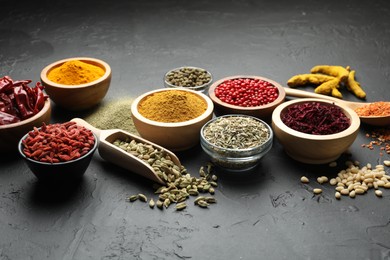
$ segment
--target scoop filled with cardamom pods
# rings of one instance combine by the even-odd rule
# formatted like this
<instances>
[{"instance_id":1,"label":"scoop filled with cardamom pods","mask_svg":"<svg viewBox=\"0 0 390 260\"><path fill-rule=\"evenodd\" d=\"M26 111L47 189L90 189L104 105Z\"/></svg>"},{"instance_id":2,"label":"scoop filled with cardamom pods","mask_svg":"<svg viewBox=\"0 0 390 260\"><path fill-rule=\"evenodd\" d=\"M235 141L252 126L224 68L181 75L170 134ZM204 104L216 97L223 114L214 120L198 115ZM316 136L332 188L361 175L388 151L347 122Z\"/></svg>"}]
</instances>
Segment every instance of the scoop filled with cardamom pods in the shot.
<instances>
[{"instance_id":1,"label":"scoop filled with cardamom pods","mask_svg":"<svg viewBox=\"0 0 390 260\"><path fill-rule=\"evenodd\" d=\"M80 118L75 118L70 120L94 132L99 139L99 144L98 149L99 153L102 158L123 168L140 175L160 184L164 184L168 181L167 176L175 175L180 175L182 166L177 156L170 151L154 143L120 129L103 130L96 128Z\"/></svg>"}]
</instances>

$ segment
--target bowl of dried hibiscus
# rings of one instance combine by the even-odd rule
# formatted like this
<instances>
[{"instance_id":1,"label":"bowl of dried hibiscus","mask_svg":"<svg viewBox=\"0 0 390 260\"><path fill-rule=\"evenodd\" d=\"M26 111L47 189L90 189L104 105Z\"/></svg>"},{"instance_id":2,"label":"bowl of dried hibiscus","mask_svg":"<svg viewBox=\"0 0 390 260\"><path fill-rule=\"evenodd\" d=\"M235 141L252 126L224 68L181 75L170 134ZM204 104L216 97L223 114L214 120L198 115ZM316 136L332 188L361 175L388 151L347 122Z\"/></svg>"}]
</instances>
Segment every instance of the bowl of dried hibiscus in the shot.
<instances>
[{"instance_id":1,"label":"bowl of dried hibiscus","mask_svg":"<svg viewBox=\"0 0 390 260\"><path fill-rule=\"evenodd\" d=\"M303 163L314 164L323 164L331 162L335 160L350 147L357 137L360 125L360 119L354 110L343 104L320 99L308 98L291 100L281 104L273 111L272 118L272 126L276 138L283 146L286 153L292 158Z\"/></svg>"}]
</instances>

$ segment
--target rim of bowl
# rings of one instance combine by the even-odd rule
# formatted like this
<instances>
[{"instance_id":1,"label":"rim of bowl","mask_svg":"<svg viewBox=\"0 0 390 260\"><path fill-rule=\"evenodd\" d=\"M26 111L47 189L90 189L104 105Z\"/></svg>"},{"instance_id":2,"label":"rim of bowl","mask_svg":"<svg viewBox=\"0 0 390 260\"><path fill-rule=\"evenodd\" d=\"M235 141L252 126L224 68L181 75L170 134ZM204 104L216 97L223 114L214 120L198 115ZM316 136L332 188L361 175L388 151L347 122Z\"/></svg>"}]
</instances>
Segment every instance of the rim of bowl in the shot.
<instances>
[{"instance_id":1,"label":"rim of bowl","mask_svg":"<svg viewBox=\"0 0 390 260\"><path fill-rule=\"evenodd\" d=\"M272 145L273 136L274 136L272 127L263 120L255 117L253 116L241 114L226 114L228 115L224 115L213 118L203 125L200 131L201 139L203 141L208 145L228 152L235 152L239 151L242 152L246 152L254 150L259 149L259 147L267 145L270 141ZM269 135L267 140L263 143L254 147L241 149L235 149L222 147L211 143L205 138L203 133L205 128L211 123L216 121L218 119L225 117L244 117L251 118L264 124L269 131Z\"/></svg>"},{"instance_id":2,"label":"rim of bowl","mask_svg":"<svg viewBox=\"0 0 390 260\"><path fill-rule=\"evenodd\" d=\"M241 110L252 111L256 110L269 108L281 103L285 99L286 95L286 94L285 90L283 86L277 82L271 79L266 78L266 77L251 75L234 75L236 76L231 76L223 78L213 83L210 87L208 91L209 97L215 102L222 106L233 109L237 110ZM278 90L278 97L272 102L265 105L256 106L252 107L245 107L234 105L224 102L218 98L215 94L215 90L219 85L228 80L236 79L240 78L258 79L261 80L266 81L274 85Z\"/></svg>"},{"instance_id":3,"label":"rim of bowl","mask_svg":"<svg viewBox=\"0 0 390 260\"><path fill-rule=\"evenodd\" d=\"M285 102L276 107L272 115L272 122L285 132L297 137L314 140L325 140L342 138L351 134L358 130L360 126L360 119L354 110L348 107L341 103L335 101L331 101L322 99L312 98L305 98L301 99L296 99ZM300 103L306 103L308 102L314 102L325 103L337 106L342 109L343 113L350 119L350 126L346 129L340 132L332 134L324 135L317 135L300 132L291 128L284 124L281 118L281 113L288 107L295 104Z\"/></svg>"},{"instance_id":4,"label":"rim of bowl","mask_svg":"<svg viewBox=\"0 0 390 260\"><path fill-rule=\"evenodd\" d=\"M107 79L111 74L111 68L109 64L102 60L96 58L84 57L71 57L73 58L68 58L60 60L59 60L48 65L41 71L41 75L40 76L42 81L46 83L46 85L49 85L53 87L62 88L67 88L71 87L76 88L84 88L88 87L92 85L98 84ZM82 61L87 63L91 62L99 64L103 66L105 71L104 75L97 79L93 81L87 83L75 85L69 85L57 83L52 81L48 79L47 74L53 69L60 66L64 63L68 61L72 61L73 60L77 60Z\"/></svg>"},{"instance_id":5,"label":"rim of bowl","mask_svg":"<svg viewBox=\"0 0 390 260\"><path fill-rule=\"evenodd\" d=\"M194 66L183 66L179 67L172 69L165 73L163 78L164 80L164 82L168 88L181 88L193 90L197 90L205 88L210 85L213 81L213 76L211 72L203 68ZM188 68L205 70L208 75L210 75L210 81L207 81L209 82L203 84L203 85L191 87L180 86L174 85L170 83L166 80L167 75L172 72L175 71L182 69L184 68Z\"/></svg>"},{"instance_id":6,"label":"rim of bowl","mask_svg":"<svg viewBox=\"0 0 390 260\"><path fill-rule=\"evenodd\" d=\"M22 150L22 142L28 135L30 131L24 135L20 140L18 143L18 150L20 155L25 159L31 162L43 165L64 165L76 162L85 158L96 150L98 146L98 138L96 134L91 131L92 135L93 134L95 141L94 145L87 153L80 157L76 159L70 161L53 163L45 162L38 161L30 158L26 156Z\"/></svg>"},{"instance_id":7,"label":"rim of bowl","mask_svg":"<svg viewBox=\"0 0 390 260\"><path fill-rule=\"evenodd\" d=\"M27 124L35 120L45 114L49 110L51 106L51 102L49 96L45 101L43 108L36 114L33 116L24 120L15 123L4 125L0 125L0 129L3 129L12 128Z\"/></svg>"},{"instance_id":8,"label":"rim of bowl","mask_svg":"<svg viewBox=\"0 0 390 260\"><path fill-rule=\"evenodd\" d=\"M162 127L177 127L190 125L199 122L203 120L212 114L214 109L214 105L211 99L201 92L184 88L163 88L147 92L141 95L134 100L131 106L131 111L132 115L136 117L140 120L149 124ZM184 91L192 93L199 96L206 101L207 107L205 112L199 116L190 120L185 121L181 122L175 122L171 123L167 122L161 122L148 119L138 112L138 106L139 102L149 95L160 92L167 91L173 91L171 90L180 91Z\"/></svg>"}]
</instances>

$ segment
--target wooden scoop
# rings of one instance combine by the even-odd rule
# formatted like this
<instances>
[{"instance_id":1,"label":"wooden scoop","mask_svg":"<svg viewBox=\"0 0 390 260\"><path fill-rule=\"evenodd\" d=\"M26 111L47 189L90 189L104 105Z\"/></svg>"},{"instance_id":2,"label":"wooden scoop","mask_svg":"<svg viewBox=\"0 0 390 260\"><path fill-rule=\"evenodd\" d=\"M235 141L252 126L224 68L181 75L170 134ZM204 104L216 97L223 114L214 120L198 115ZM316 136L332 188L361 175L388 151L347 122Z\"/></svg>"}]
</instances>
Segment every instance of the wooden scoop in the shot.
<instances>
[{"instance_id":1,"label":"wooden scoop","mask_svg":"<svg viewBox=\"0 0 390 260\"><path fill-rule=\"evenodd\" d=\"M345 105L354 110L360 107L367 105L371 104L370 103L360 102L354 102L342 100L332 97L320 94L305 91L291 88L287 88L285 87L286 96L298 97L307 98L316 98L328 100L344 104ZM390 125L390 115L386 116L359 116L362 122L363 122L370 125L379 126L385 126Z\"/></svg>"},{"instance_id":2,"label":"wooden scoop","mask_svg":"<svg viewBox=\"0 0 390 260\"><path fill-rule=\"evenodd\" d=\"M147 140L119 129L102 130L94 127L82 119L78 118L75 118L70 121L76 122L79 125L83 126L90 130L98 136L99 142L98 150L101 157L106 160L132 172L136 173L160 184L166 184L156 173L153 169L148 163L125 151L112 144L116 139L125 140L127 137L136 141L151 145L156 148L165 151L171 158L174 163L180 167L181 163L175 154L168 150L158 145Z\"/></svg>"}]
</instances>

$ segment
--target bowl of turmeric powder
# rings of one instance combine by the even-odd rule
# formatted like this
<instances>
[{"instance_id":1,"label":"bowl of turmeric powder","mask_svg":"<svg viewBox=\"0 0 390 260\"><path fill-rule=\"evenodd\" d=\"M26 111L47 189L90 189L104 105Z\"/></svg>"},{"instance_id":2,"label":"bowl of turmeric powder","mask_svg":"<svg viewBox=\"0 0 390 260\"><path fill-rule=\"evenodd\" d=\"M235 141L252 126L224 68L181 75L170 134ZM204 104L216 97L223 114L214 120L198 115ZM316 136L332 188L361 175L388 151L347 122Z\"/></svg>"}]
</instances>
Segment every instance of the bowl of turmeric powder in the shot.
<instances>
[{"instance_id":1,"label":"bowl of turmeric powder","mask_svg":"<svg viewBox=\"0 0 390 260\"><path fill-rule=\"evenodd\" d=\"M46 66L41 72L41 82L50 98L57 105L68 110L77 111L88 109L100 103L107 93L111 80L111 67L105 62L98 59L86 57L75 57L57 61Z\"/></svg>"},{"instance_id":2,"label":"bowl of turmeric powder","mask_svg":"<svg viewBox=\"0 0 390 260\"><path fill-rule=\"evenodd\" d=\"M138 132L142 137L163 147L172 151L181 151L189 149L199 143L200 139L200 131L203 125L211 119L213 115L214 107L213 103L209 97L198 91L186 89L170 88L164 88L148 92L136 98L133 102L131 108L132 118L135 126Z\"/></svg>"}]
</instances>

